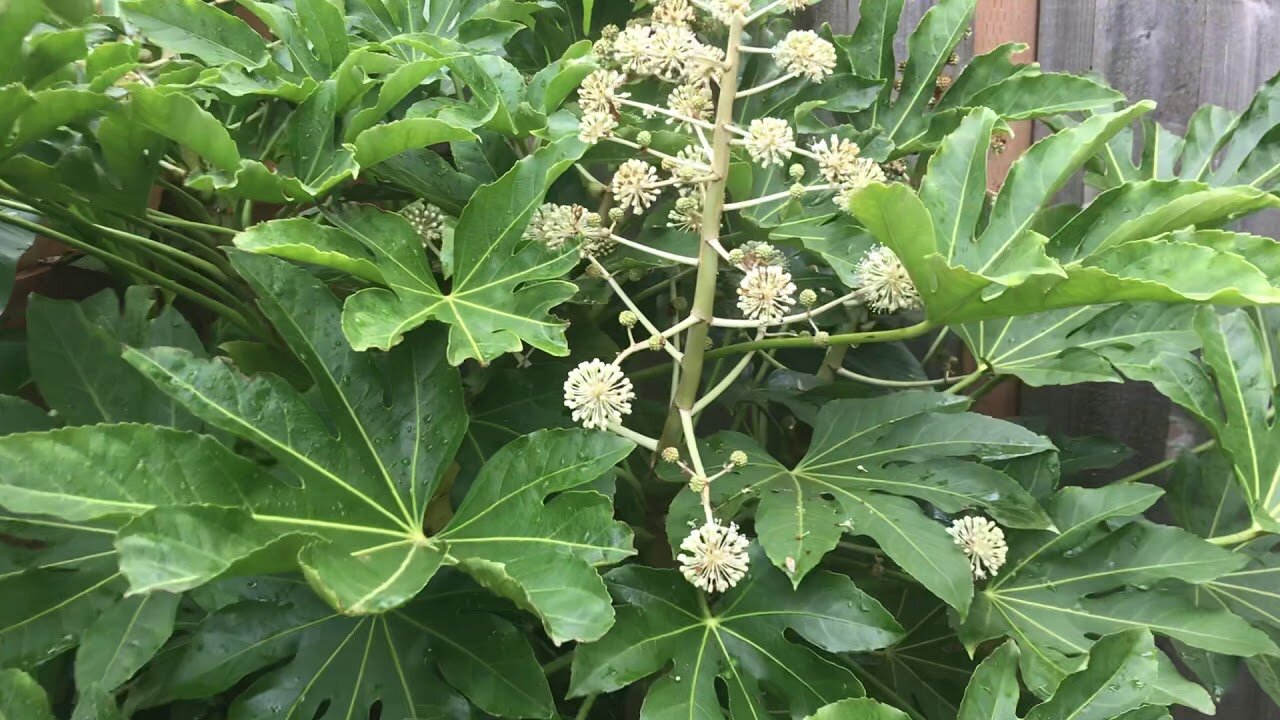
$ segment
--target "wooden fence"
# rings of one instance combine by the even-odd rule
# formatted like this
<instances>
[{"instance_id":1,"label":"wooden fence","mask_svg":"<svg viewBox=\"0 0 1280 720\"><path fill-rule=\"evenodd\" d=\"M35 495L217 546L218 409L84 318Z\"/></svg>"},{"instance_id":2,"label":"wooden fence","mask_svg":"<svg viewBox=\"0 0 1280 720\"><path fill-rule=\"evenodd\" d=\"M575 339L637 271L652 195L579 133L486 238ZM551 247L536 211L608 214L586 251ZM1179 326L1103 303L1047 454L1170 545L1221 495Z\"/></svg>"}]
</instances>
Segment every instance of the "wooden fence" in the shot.
<instances>
[{"instance_id":1,"label":"wooden fence","mask_svg":"<svg viewBox=\"0 0 1280 720\"><path fill-rule=\"evenodd\" d=\"M1149 98L1159 102L1154 116L1164 127L1181 134L1193 112L1203 104L1213 103L1238 112L1246 107L1259 85L1280 70L1280 0L979 0L974 34L960 50L965 59L1000 42L1021 41L1031 46L1034 59L1046 70L1097 74L1132 99ZM1116 472L1122 474L1158 462L1181 444L1170 428L1170 404L1146 385L1085 384L1065 388L1023 389L1006 398L1012 413L1047 418L1053 431L1076 435L1103 435L1123 441L1135 450L1135 457ZM1243 671L1233 690L1220 702L1217 717L1226 720L1280 720L1280 710ZM824 0L809 11L814 23L829 22L837 32L850 32L858 20L858 0ZM933 0L907 0L897 45L899 57L905 56L905 36L933 4ZM1280 211L1247 220L1244 229L1280 239ZM1064 201L1082 202L1089 192L1079 182L1064 191ZM1205 716L1180 709L1177 720L1191 720ZM1044 131L1021 129L1027 141Z\"/></svg>"}]
</instances>

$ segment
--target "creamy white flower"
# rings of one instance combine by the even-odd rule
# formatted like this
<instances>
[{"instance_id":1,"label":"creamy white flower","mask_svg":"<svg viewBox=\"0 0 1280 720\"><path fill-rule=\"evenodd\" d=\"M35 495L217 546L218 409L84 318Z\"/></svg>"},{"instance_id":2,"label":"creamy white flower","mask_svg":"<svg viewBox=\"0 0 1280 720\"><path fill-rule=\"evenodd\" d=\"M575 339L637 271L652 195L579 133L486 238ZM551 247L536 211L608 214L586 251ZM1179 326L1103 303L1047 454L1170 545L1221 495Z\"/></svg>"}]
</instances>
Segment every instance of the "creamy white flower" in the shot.
<instances>
[{"instance_id":1,"label":"creamy white flower","mask_svg":"<svg viewBox=\"0 0 1280 720\"><path fill-rule=\"evenodd\" d=\"M749 567L748 548L751 540L739 532L737 525L731 522L727 527L713 521L695 529L682 541L680 548L683 552L677 555L681 573L694 586L706 592L720 593L733 588L747 574Z\"/></svg>"},{"instance_id":2,"label":"creamy white flower","mask_svg":"<svg viewBox=\"0 0 1280 720\"><path fill-rule=\"evenodd\" d=\"M626 70L633 73L644 75L651 74L652 70L650 65L651 57L649 53L649 48L652 42L653 29L646 25L631 24L620 32L613 42L613 58Z\"/></svg>"},{"instance_id":3,"label":"creamy white flower","mask_svg":"<svg viewBox=\"0 0 1280 720\"><path fill-rule=\"evenodd\" d=\"M688 83L677 86L670 94L668 98L668 108L677 113L698 120L705 120L713 109L712 92L705 84L697 83ZM679 122L683 126L688 124L668 116L667 124Z\"/></svg>"},{"instance_id":4,"label":"creamy white flower","mask_svg":"<svg viewBox=\"0 0 1280 720\"><path fill-rule=\"evenodd\" d=\"M998 525L989 519L979 516L967 516L955 520L947 531L953 538L956 545L960 546L970 561L973 575L976 579L985 579L996 575L1007 559L1007 546L1004 533Z\"/></svg>"},{"instance_id":5,"label":"creamy white flower","mask_svg":"<svg viewBox=\"0 0 1280 720\"><path fill-rule=\"evenodd\" d=\"M794 295L796 288L789 273L775 265L754 265L747 272L738 289L738 308L746 318L775 322L782 318L795 303Z\"/></svg>"},{"instance_id":6,"label":"creamy white flower","mask_svg":"<svg viewBox=\"0 0 1280 720\"><path fill-rule=\"evenodd\" d=\"M888 247L878 244L866 253L855 269L855 280L858 284L856 291L858 298L876 312L888 314L904 310L915 309L921 307L921 298L913 281L898 256Z\"/></svg>"},{"instance_id":7,"label":"creamy white flower","mask_svg":"<svg viewBox=\"0 0 1280 720\"><path fill-rule=\"evenodd\" d=\"M720 22L727 24L736 18L745 18L751 8L751 0L710 0L709 9L713 17Z\"/></svg>"},{"instance_id":8,"label":"creamy white flower","mask_svg":"<svg viewBox=\"0 0 1280 720\"><path fill-rule=\"evenodd\" d=\"M582 142L593 145L610 136L617 126L617 121L611 112L587 112L580 121L579 138Z\"/></svg>"},{"instance_id":9,"label":"creamy white flower","mask_svg":"<svg viewBox=\"0 0 1280 720\"><path fill-rule=\"evenodd\" d=\"M872 183L887 183L887 177L882 168L875 162L867 158L858 158L852 162L850 171L840 180L841 191L836 200L840 208L848 211L853 198L863 189Z\"/></svg>"},{"instance_id":10,"label":"creamy white flower","mask_svg":"<svg viewBox=\"0 0 1280 720\"><path fill-rule=\"evenodd\" d=\"M791 156L795 148L795 133L786 121L778 118L759 118L752 121L748 128L748 133L744 143L752 159L763 166L784 165Z\"/></svg>"},{"instance_id":11,"label":"creamy white flower","mask_svg":"<svg viewBox=\"0 0 1280 720\"><path fill-rule=\"evenodd\" d=\"M858 176L860 147L854 142L833 135L828 139L818 141L811 146L811 152L816 156L820 171L829 182L842 185Z\"/></svg>"},{"instance_id":12,"label":"creamy white flower","mask_svg":"<svg viewBox=\"0 0 1280 720\"><path fill-rule=\"evenodd\" d=\"M789 73L799 73L814 82L820 82L833 73L837 63L837 55L833 45L812 31L792 31L774 47L775 60Z\"/></svg>"},{"instance_id":13,"label":"creamy white flower","mask_svg":"<svg viewBox=\"0 0 1280 720\"><path fill-rule=\"evenodd\" d=\"M564 403L572 412L572 419L588 429L603 429L612 424L621 423L622 416L631 414L631 402L636 397L631 382L617 365L595 359L580 364L570 372L564 384Z\"/></svg>"},{"instance_id":14,"label":"creamy white flower","mask_svg":"<svg viewBox=\"0 0 1280 720\"><path fill-rule=\"evenodd\" d=\"M717 79L724 68L725 54L723 50L715 46L699 43L691 52L687 60L685 71L686 82L707 84L713 79Z\"/></svg>"},{"instance_id":15,"label":"creamy white flower","mask_svg":"<svg viewBox=\"0 0 1280 720\"><path fill-rule=\"evenodd\" d=\"M603 221L598 213L592 212L579 205L560 205L548 203L538 207L525 232L524 238L542 243L552 250L559 250L566 243L573 240L584 243L595 241L603 235L610 235L608 229L603 227Z\"/></svg>"},{"instance_id":16,"label":"creamy white flower","mask_svg":"<svg viewBox=\"0 0 1280 720\"><path fill-rule=\"evenodd\" d=\"M687 65L696 49L701 45L693 32L686 27L677 25L655 25L652 30L649 43L646 49L647 56L645 62L649 72L665 80L676 81L684 78Z\"/></svg>"},{"instance_id":17,"label":"creamy white flower","mask_svg":"<svg viewBox=\"0 0 1280 720\"><path fill-rule=\"evenodd\" d=\"M441 209L430 203L419 202L406 207L401 213L410 223L418 234L425 246L435 246L443 239L444 215Z\"/></svg>"},{"instance_id":18,"label":"creamy white flower","mask_svg":"<svg viewBox=\"0 0 1280 720\"><path fill-rule=\"evenodd\" d=\"M695 18L694 8L688 0L659 0L655 6L651 18L653 24L661 24L683 26L689 26Z\"/></svg>"},{"instance_id":19,"label":"creamy white flower","mask_svg":"<svg viewBox=\"0 0 1280 720\"><path fill-rule=\"evenodd\" d=\"M632 159L623 163L613 177L611 188L619 207L624 211L630 209L633 214L639 215L651 205L660 193L660 189L653 186L659 182L658 172L650 163L637 159Z\"/></svg>"},{"instance_id":20,"label":"creamy white flower","mask_svg":"<svg viewBox=\"0 0 1280 720\"><path fill-rule=\"evenodd\" d=\"M616 71L605 69L600 69L594 71L585 78L578 91L579 103L585 113L601 112L611 113L616 109L617 99L626 98L631 94L620 91L626 80L626 76Z\"/></svg>"}]
</instances>

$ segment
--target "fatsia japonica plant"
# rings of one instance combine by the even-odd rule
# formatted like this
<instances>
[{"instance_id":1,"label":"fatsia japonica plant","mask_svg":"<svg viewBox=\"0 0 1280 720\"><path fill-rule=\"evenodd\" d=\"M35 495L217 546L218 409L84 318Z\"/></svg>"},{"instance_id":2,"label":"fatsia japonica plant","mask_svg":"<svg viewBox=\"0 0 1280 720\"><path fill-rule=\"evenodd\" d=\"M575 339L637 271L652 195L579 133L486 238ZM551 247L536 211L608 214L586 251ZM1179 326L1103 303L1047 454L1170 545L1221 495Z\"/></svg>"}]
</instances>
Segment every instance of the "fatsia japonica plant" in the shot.
<instances>
[{"instance_id":1,"label":"fatsia japonica plant","mask_svg":"<svg viewBox=\"0 0 1280 720\"><path fill-rule=\"evenodd\" d=\"M537 1L513 0L0 1L0 81L0 249L22 251L38 237L64 248L52 261L105 279L92 291L25 298L24 370L5 360L0 416L0 718L459 719L463 718L929 720L1162 720L1178 705L1210 713L1241 665L1280 699L1279 441L1275 423L1280 255L1276 240L1233 230L1239 217L1280 206L1280 81L1271 81L1242 115L1206 107L1178 139L1106 84L1013 61L1016 43L959 63L977 0L939 0L894 55L904 0L865 0L850 36L802 24L811 0ZM1112 440L1047 435L1042 425L977 413L974 401L1012 377L1030 385L1148 381L1203 424L1208 440L1181 456L1100 486L1081 475L1124 459ZM1001 184L989 163L1018 121L1035 118L1053 130L1017 160ZM1057 204L1058 191L1080 173L1101 191L1085 206Z\"/></svg>"}]
</instances>

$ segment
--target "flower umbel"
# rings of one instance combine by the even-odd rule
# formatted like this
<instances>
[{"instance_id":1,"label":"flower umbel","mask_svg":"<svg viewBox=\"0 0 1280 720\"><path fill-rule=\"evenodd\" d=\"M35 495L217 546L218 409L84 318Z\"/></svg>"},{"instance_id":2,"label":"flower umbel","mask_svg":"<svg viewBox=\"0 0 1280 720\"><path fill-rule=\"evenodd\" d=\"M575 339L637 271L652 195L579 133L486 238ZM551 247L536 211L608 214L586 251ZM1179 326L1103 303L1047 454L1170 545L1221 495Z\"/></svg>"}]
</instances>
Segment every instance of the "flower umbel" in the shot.
<instances>
[{"instance_id":1,"label":"flower umbel","mask_svg":"<svg viewBox=\"0 0 1280 720\"><path fill-rule=\"evenodd\" d=\"M784 165L791 156L795 148L795 133L786 121L778 118L759 118L752 121L748 128L748 133L744 143L752 159L763 166Z\"/></svg>"},{"instance_id":2,"label":"flower umbel","mask_svg":"<svg viewBox=\"0 0 1280 720\"><path fill-rule=\"evenodd\" d=\"M593 145L610 136L617 126L617 122L612 113L606 111L602 112L589 112L585 114L580 122L579 133L579 138L582 142Z\"/></svg>"},{"instance_id":3,"label":"flower umbel","mask_svg":"<svg viewBox=\"0 0 1280 720\"><path fill-rule=\"evenodd\" d=\"M776 46L774 50L776 62L789 73L797 73L818 84L834 72L837 62L837 55L833 45L812 31L791 31Z\"/></svg>"},{"instance_id":4,"label":"flower umbel","mask_svg":"<svg viewBox=\"0 0 1280 720\"><path fill-rule=\"evenodd\" d=\"M689 0L660 0L655 4L651 19L654 24L675 25L685 27L692 23L695 18L695 12Z\"/></svg>"},{"instance_id":5,"label":"flower umbel","mask_svg":"<svg viewBox=\"0 0 1280 720\"><path fill-rule=\"evenodd\" d=\"M833 135L828 139L818 141L811 146L812 153L816 156L820 172L829 182L842 185L853 180L858 174L862 166L858 161L861 150L857 143Z\"/></svg>"},{"instance_id":6,"label":"flower umbel","mask_svg":"<svg viewBox=\"0 0 1280 720\"><path fill-rule=\"evenodd\" d=\"M782 318L795 303L794 295L796 287L792 281L791 275L776 265L757 265L748 270L738 289L738 307L747 318L775 322Z\"/></svg>"},{"instance_id":7,"label":"flower umbel","mask_svg":"<svg viewBox=\"0 0 1280 720\"><path fill-rule=\"evenodd\" d=\"M680 545L682 552L677 557L681 572L688 581L696 587L706 592L723 592L735 586L747 574L749 563L748 549L751 539L739 533L737 525L732 522L726 527L713 520L693 530Z\"/></svg>"},{"instance_id":8,"label":"flower umbel","mask_svg":"<svg viewBox=\"0 0 1280 720\"><path fill-rule=\"evenodd\" d=\"M440 208L430 203L414 203L403 210L401 214L409 221L422 240L425 246L436 246L443 238L444 216Z\"/></svg>"},{"instance_id":9,"label":"flower umbel","mask_svg":"<svg viewBox=\"0 0 1280 720\"><path fill-rule=\"evenodd\" d=\"M616 71L604 69L594 71L586 77L579 88L579 103L585 113L612 113L616 108L617 99L629 97L629 93L619 92L626 80L626 76Z\"/></svg>"},{"instance_id":10,"label":"flower umbel","mask_svg":"<svg viewBox=\"0 0 1280 720\"><path fill-rule=\"evenodd\" d=\"M751 8L751 0L712 0L709 4L709 9L714 18L723 23L727 24L736 18L744 18Z\"/></svg>"},{"instance_id":11,"label":"flower umbel","mask_svg":"<svg viewBox=\"0 0 1280 720\"><path fill-rule=\"evenodd\" d=\"M921 307L921 298L915 285L899 257L889 247L878 245L867 252L855 269L855 279L858 284L857 293L860 300L877 312L888 314L902 310L915 309Z\"/></svg>"},{"instance_id":12,"label":"flower umbel","mask_svg":"<svg viewBox=\"0 0 1280 720\"><path fill-rule=\"evenodd\" d=\"M580 364L570 372L564 384L564 400L566 407L572 411L572 418L588 429L605 429L611 424L620 423L623 415L631 414L631 401L636 397L631 382L617 365L595 359Z\"/></svg>"},{"instance_id":13,"label":"flower umbel","mask_svg":"<svg viewBox=\"0 0 1280 720\"><path fill-rule=\"evenodd\" d=\"M698 120L705 120L713 108L711 89L700 83L688 83L676 87L670 94L668 98L668 105L670 110L690 118ZM670 117L665 121L668 125L679 121Z\"/></svg>"},{"instance_id":14,"label":"flower umbel","mask_svg":"<svg viewBox=\"0 0 1280 720\"><path fill-rule=\"evenodd\" d=\"M650 164L642 160L632 159L621 164L612 181L612 189L615 199L623 210L630 208L635 215L642 214L658 197L660 190L654 187L659 181L657 170Z\"/></svg>"},{"instance_id":15,"label":"flower umbel","mask_svg":"<svg viewBox=\"0 0 1280 720\"><path fill-rule=\"evenodd\" d=\"M1000 568L1006 563L1007 547L1003 531L995 522L980 516L967 516L955 520L947 531L953 538L956 545L960 546L969 559L974 577L979 580L995 576Z\"/></svg>"}]
</instances>

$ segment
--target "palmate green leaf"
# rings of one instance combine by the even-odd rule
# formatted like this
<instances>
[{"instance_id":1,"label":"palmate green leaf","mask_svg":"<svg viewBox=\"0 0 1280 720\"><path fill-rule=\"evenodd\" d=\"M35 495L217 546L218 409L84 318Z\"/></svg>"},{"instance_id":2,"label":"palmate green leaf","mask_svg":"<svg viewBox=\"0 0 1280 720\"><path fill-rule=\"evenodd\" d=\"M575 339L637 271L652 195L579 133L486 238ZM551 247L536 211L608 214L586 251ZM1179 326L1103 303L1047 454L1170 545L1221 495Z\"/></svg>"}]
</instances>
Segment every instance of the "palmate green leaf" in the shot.
<instances>
[{"instance_id":1,"label":"palmate green leaf","mask_svg":"<svg viewBox=\"0 0 1280 720\"><path fill-rule=\"evenodd\" d=\"M1085 382L1119 382L1123 379L1112 363L1142 365L1151 363L1162 353L1186 352L1199 348L1199 338L1188 328L1196 311L1191 306L1170 306L1147 303L1069 308L1024 316L966 324L954 328L975 356L996 374L1013 375L1031 386Z\"/></svg>"},{"instance_id":2,"label":"palmate green leaf","mask_svg":"<svg viewBox=\"0 0 1280 720\"><path fill-rule=\"evenodd\" d=\"M1009 531L1009 563L977 596L960 635L970 649L989 639L1011 635L1022 650L1023 673L1028 686L1043 696L1050 694L1062 678L1079 668L1091 642L1088 637L1142 627L1199 648L1243 656L1275 651L1273 642L1235 615L1219 610L1197 607L1191 589L1238 569L1246 560L1179 529L1137 520L1108 533L1103 525L1139 514L1159 498L1159 488L1135 484L1096 489L1066 488L1055 495L1048 509L1060 533Z\"/></svg>"},{"instance_id":3,"label":"palmate green leaf","mask_svg":"<svg viewBox=\"0 0 1280 720\"><path fill-rule=\"evenodd\" d=\"M262 446L303 481L310 506L293 518L295 526L330 542L305 548L299 560L310 583L335 607L353 614L382 612L404 603L423 588L441 562L457 563L486 586L538 615L555 641L599 637L613 620L605 590L592 566L615 562L630 554L630 532L613 521L608 499L592 492L566 492L593 480L632 451L632 443L613 436L580 431L542 432L517 440L489 459L451 523L435 538L422 533L424 510L462 439L466 426L458 376L445 364L438 334L420 334L385 359L354 352L338 336L337 301L310 276L277 260L240 254L233 261L261 296L264 309L308 368L330 410L328 418L343 433L335 438L295 391L276 379L242 379L223 365L168 351L130 354L131 360L205 421ZM175 541L191 536L200 519L190 510L172 507L143 527L129 526L122 537L122 547L147 549L146 567L175 576L171 581L187 588L213 578L218 568L178 562L154 536ZM222 553L228 570L249 557L242 533L223 533ZM260 530L259 547L280 543L279 534ZM212 526L208 542L215 542L225 518ZM550 493L561 493L549 503L542 503Z\"/></svg>"},{"instance_id":4,"label":"palmate green leaf","mask_svg":"<svg viewBox=\"0 0 1280 720\"><path fill-rule=\"evenodd\" d=\"M104 528L91 524L69 524L42 517L0 515L0 532L15 541L0 545L0 594L7 600L0 608L0 666L33 667L58 656L78 643L81 635L101 613L115 602L127 585L117 570L110 525Z\"/></svg>"},{"instance_id":5,"label":"palmate green leaf","mask_svg":"<svg viewBox=\"0 0 1280 720\"><path fill-rule=\"evenodd\" d=\"M959 709L957 720L1019 720L1017 710L1022 691L1017 676L1019 660L1019 653L1016 643L1009 641L1002 645L984 659L974 672Z\"/></svg>"},{"instance_id":6,"label":"palmate green leaf","mask_svg":"<svg viewBox=\"0 0 1280 720\"><path fill-rule=\"evenodd\" d=\"M247 68L256 68L265 65L269 59L268 49L262 37L240 19L218 7L196 0L121 0L120 4L130 22L134 23L152 42L166 49L194 56L211 66L235 62Z\"/></svg>"},{"instance_id":7,"label":"palmate green leaf","mask_svg":"<svg viewBox=\"0 0 1280 720\"><path fill-rule=\"evenodd\" d=\"M704 455L710 463L721 462L734 449L748 453L748 465L712 484L712 499L720 514L732 518L749 502L758 501L755 513L757 534L770 559L798 583L846 533L871 536L888 555L936 595L964 613L973 592L967 561L940 524L928 518L911 498L924 500L949 513L976 507L1009 526L1046 529L1052 524L1033 498L1011 477L973 460L996 461L1035 454L1053 448L1049 441L1016 425L961 411L964 399L926 391L911 391L863 400L840 400L827 403L817 415L810 451L790 470L743 436L726 432L712 438ZM667 521L671 538L682 536L681 523L696 515L692 494L680 494Z\"/></svg>"},{"instance_id":8,"label":"palmate green leaf","mask_svg":"<svg viewBox=\"0 0 1280 720\"><path fill-rule=\"evenodd\" d=\"M711 605L678 572L631 565L612 571L607 577L611 591L619 604L617 624L598 642L580 646L574 654L570 696L614 691L668 668L672 668L651 686L641 710L641 720L685 718L726 718L717 692L717 677L727 690L730 718L764 717L772 707L800 716L842 698L861 696L863 688L853 673L814 649L789 638L790 633L827 652L861 652L889 646L902 635L902 629L881 605L857 589L847 577L825 572L811 574L794 591L785 575L771 566L756 549L747 578Z\"/></svg>"},{"instance_id":9,"label":"palmate green leaf","mask_svg":"<svg viewBox=\"0 0 1280 720\"><path fill-rule=\"evenodd\" d=\"M580 156L586 147L574 137L563 138L525 158L499 180L478 190L460 217L455 232L453 288L447 293L441 290L429 268L418 236L403 218L366 208L337 218L336 222L371 251L390 289L366 289L349 298L343 312L343 328L353 347L362 350L373 348L388 349L401 342L405 333L434 318L450 326L448 360L456 365L469 358L486 363L504 353L521 350L522 342L554 355L568 355L563 323L550 315L548 310L571 297L576 286L558 279L579 261L575 246L552 250L537 242L522 243L523 232L551 183Z\"/></svg>"},{"instance_id":10,"label":"palmate green leaf","mask_svg":"<svg viewBox=\"0 0 1280 720\"><path fill-rule=\"evenodd\" d=\"M327 80L348 56L349 40L341 5L328 0L296 0L292 9L273 3L246 0L242 5L249 10L271 30L272 34L284 43L297 68L319 83Z\"/></svg>"},{"instance_id":11,"label":"palmate green leaf","mask_svg":"<svg viewBox=\"0 0 1280 720\"><path fill-rule=\"evenodd\" d=\"M943 0L927 12L907 41L909 55L903 75L901 89L891 106L874 120L895 144L901 146L925 129L925 109L934 96L937 78L942 72L953 50L963 38L976 7L976 0ZM887 39L891 48L892 36ZM891 72L883 77L893 77Z\"/></svg>"},{"instance_id":12,"label":"palmate green leaf","mask_svg":"<svg viewBox=\"0 0 1280 720\"><path fill-rule=\"evenodd\" d=\"M421 720L472 717L459 691L484 712L503 717L552 717L553 703L546 679L524 635L497 615L468 608L467 603L477 601L477 591L442 576L432 582L450 581L408 606L377 617L352 618L334 612L303 587L285 593L279 602L243 601L219 609L203 620L183 647L165 656L167 661L145 682L159 688L145 700L148 707L186 698L203 698L233 690L229 718L240 720L267 718L310 720L327 704L323 719L366 714L379 703L385 716Z\"/></svg>"},{"instance_id":13,"label":"palmate green leaf","mask_svg":"<svg viewBox=\"0 0 1280 720\"><path fill-rule=\"evenodd\" d=\"M0 670L0 720L55 720L49 700L45 692L35 680L21 670L15 669Z\"/></svg>"},{"instance_id":14,"label":"palmate green leaf","mask_svg":"<svg viewBox=\"0 0 1280 720\"><path fill-rule=\"evenodd\" d=\"M343 231L323 226L305 218L293 218L256 224L234 237L235 246L246 251L334 269L371 282L381 282L383 278L368 251Z\"/></svg>"}]
</instances>

